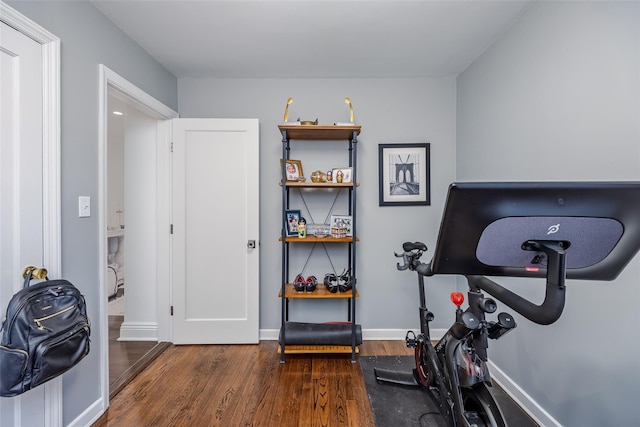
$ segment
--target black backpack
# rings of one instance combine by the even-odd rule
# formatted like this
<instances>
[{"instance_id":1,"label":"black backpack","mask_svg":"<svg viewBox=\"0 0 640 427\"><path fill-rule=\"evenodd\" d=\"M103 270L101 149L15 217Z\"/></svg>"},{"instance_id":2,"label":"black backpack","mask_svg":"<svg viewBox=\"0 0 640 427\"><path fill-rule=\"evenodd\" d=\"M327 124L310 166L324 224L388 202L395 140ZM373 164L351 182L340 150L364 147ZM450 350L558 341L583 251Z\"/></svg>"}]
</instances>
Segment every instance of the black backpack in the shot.
<instances>
[{"instance_id":1,"label":"black backpack","mask_svg":"<svg viewBox=\"0 0 640 427\"><path fill-rule=\"evenodd\" d=\"M9 397L21 394L65 372L75 365L89 353L90 335L90 321L86 313L86 306L84 297L75 286L66 280L46 280L29 286L35 267L28 267L25 271L24 288L12 296L2 323L2 338L0 342L0 396Z\"/></svg>"}]
</instances>

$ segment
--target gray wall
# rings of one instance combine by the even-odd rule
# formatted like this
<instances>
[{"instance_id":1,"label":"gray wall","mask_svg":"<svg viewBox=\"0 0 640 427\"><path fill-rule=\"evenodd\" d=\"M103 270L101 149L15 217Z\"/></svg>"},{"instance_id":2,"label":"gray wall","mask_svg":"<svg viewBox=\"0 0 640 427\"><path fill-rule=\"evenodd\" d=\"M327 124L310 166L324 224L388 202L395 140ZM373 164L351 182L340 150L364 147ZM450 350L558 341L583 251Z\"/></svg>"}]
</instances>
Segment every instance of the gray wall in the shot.
<instances>
[{"instance_id":1,"label":"gray wall","mask_svg":"<svg viewBox=\"0 0 640 427\"><path fill-rule=\"evenodd\" d=\"M281 222L279 180L280 137L276 125L281 122L286 97L294 97L290 118L316 119L325 124L348 119L345 95L353 100L357 123L363 126L359 147L359 236L359 321L367 330L401 330L417 327L416 290L412 274L396 272L393 254L404 240L422 240L433 248L447 185L453 180L614 179L640 179L639 79L639 3L540 3L531 8L516 25L457 80L445 79L367 80L180 80L176 88L176 79L87 2L8 2L12 6L62 39L62 187L63 273L86 294L90 312L99 312L97 218L77 219L77 196L88 195L97 200L98 66L100 62L186 117L257 117L261 124L261 329L279 328L280 247L277 241ZM518 330L492 345L489 356L527 393L560 422L568 426L633 425L640 416L634 397L639 394L637 313L639 262L637 258L614 283L569 282L566 314L552 327L535 326L520 318ZM378 143L431 142L432 205L428 207L378 207ZM64 421L69 422L99 397L100 336L94 327L92 354L64 378ZM448 292L456 285L450 278L438 278L432 294L437 328L445 328L449 320ZM306 172L345 162L310 144L296 149ZM343 308L311 304L291 313L299 318L343 315ZM514 286L526 294L537 292L514 281ZM618 349L612 347L608 335L613 332Z\"/></svg>"},{"instance_id":2,"label":"gray wall","mask_svg":"<svg viewBox=\"0 0 640 427\"><path fill-rule=\"evenodd\" d=\"M457 167L459 180L640 180L640 4L636 2L543 2L535 5L490 49L458 78L457 127ZM568 281L564 316L552 326L538 326L516 315L519 328L491 346L490 358L554 418L564 426L637 426L639 418L640 373L637 360L640 349L640 317L638 313L640 257L636 257L615 282ZM514 287L537 301L542 301L542 288L511 281Z\"/></svg>"},{"instance_id":3,"label":"gray wall","mask_svg":"<svg viewBox=\"0 0 640 427\"><path fill-rule=\"evenodd\" d=\"M177 79L109 21L89 2L19 2L8 2L8 4L61 39L61 140L62 274L78 287L86 297L89 315L93 320L91 353L83 362L63 377L64 406L63 421L68 424L100 397L100 353L108 351L102 347L98 320L100 301L98 258L98 204L98 64L103 64L173 109L177 108ZM80 195L92 197L94 215L89 218L77 218L77 199Z\"/></svg>"},{"instance_id":4,"label":"gray wall","mask_svg":"<svg viewBox=\"0 0 640 427\"><path fill-rule=\"evenodd\" d=\"M280 324L280 302L277 296L280 286L281 250L278 241L282 221L279 159L282 151L281 136L276 125L282 123L285 104L288 97L294 97L289 109L289 119L318 120L320 124L331 124L336 121L349 121L349 111L343 99L348 95L353 103L356 123L363 126L358 145L358 180L361 184L358 190L358 232L361 242L358 246L358 278L360 293L357 321L366 329L402 340L406 329L418 327L417 288L413 274L397 272L393 251L400 251L402 242L409 240L423 240L430 248L434 245L447 186L455 178L455 79L365 79L253 80L179 79L179 110L182 117L247 117L260 119L261 268L260 279L260 329L277 330ZM431 142L431 206L407 207L378 207L378 143ZM293 142L291 158L301 160L305 176L318 169L325 171L330 167L347 166L347 143L316 144L308 142ZM325 301L296 301L291 303L291 321L346 320L346 306ZM330 269L322 250L318 249L304 272L322 278ZM437 286L434 298L444 303L455 284L451 279L443 278L438 280L451 286ZM315 219L324 219L331 204L330 200L323 205L310 206ZM339 274L344 267L343 258L336 254L331 259ZM437 319L436 327L445 327L450 318L443 316ZM303 248L301 258L295 261L301 269L308 253ZM304 209L304 204L297 202L290 207ZM335 214L345 214L346 210L334 209ZM305 198L310 204L315 196Z\"/></svg>"}]
</instances>

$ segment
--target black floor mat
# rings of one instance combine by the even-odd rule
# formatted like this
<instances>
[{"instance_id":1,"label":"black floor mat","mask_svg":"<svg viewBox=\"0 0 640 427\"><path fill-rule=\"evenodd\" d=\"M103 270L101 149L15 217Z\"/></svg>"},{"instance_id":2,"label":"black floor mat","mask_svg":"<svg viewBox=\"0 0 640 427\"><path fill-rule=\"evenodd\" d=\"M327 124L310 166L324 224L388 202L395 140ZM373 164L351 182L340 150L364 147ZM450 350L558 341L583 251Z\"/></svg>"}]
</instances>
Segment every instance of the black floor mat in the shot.
<instances>
[{"instance_id":1,"label":"black floor mat","mask_svg":"<svg viewBox=\"0 0 640 427\"><path fill-rule=\"evenodd\" d=\"M426 391L420 388L377 382L374 373L374 368L379 368L407 372L411 372L414 366L414 356L361 356L359 360L372 409L377 427L421 427L425 426L434 427L447 427L447 422L439 413L437 408ZM520 427L537 427L536 423L525 413L498 387L494 386L492 391L508 423Z\"/></svg>"}]
</instances>

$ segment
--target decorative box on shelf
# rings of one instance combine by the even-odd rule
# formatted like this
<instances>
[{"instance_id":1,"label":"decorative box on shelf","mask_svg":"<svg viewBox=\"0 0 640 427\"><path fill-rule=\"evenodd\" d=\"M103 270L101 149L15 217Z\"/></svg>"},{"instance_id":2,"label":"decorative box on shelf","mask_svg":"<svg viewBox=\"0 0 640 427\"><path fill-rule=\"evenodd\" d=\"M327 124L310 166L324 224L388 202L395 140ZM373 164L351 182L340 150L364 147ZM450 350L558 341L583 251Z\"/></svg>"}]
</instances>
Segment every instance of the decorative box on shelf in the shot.
<instances>
[{"instance_id":1,"label":"decorative box on shelf","mask_svg":"<svg viewBox=\"0 0 640 427\"><path fill-rule=\"evenodd\" d=\"M347 236L347 231L346 227L331 227L331 236L334 238L346 238Z\"/></svg>"}]
</instances>

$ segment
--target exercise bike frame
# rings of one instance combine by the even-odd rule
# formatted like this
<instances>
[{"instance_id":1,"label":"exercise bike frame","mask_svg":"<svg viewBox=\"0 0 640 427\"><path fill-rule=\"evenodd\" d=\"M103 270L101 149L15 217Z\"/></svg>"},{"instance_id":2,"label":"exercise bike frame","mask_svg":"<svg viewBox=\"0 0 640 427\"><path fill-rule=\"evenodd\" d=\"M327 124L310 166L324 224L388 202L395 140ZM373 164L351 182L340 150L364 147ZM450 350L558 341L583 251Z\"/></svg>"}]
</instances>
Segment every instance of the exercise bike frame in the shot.
<instances>
[{"instance_id":1,"label":"exercise bike frame","mask_svg":"<svg viewBox=\"0 0 640 427\"><path fill-rule=\"evenodd\" d=\"M424 387L428 390L450 426L459 427L490 425L498 427L506 425L503 415L490 393L491 377L486 365L489 339L498 339L516 327L513 317L506 313L499 313L496 320L488 320L486 316L496 311L497 305L493 299L484 297L484 291L534 323L548 325L556 321L563 312L565 300L565 279L614 281L640 250L640 182L475 182L471 183L452 183L449 187L433 257L428 264L418 260L427 249L424 244L407 242L403 246L403 264L398 264L398 269L415 271L418 276L420 299L420 333L406 332L407 345L415 349L416 366L413 373L401 373L376 369L377 380ZM460 294L451 299L457 306L454 324L434 346L431 341L429 326L434 317L427 307L425 293L425 277L444 275L465 276L468 286L468 309L461 309ZM535 280L546 279L545 301L537 305L508 290L488 277L521 277Z\"/></svg>"},{"instance_id":2,"label":"exercise bike frame","mask_svg":"<svg viewBox=\"0 0 640 427\"><path fill-rule=\"evenodd\" d=\"M565 262L565 250L570 244L564 241L531 240L524 243L521 249L545 253L547 258L545 299L541 305L537 305L517 295L484 276L466 275L468 286L468 307L463 312L459 293L452 293L452 300L457 305L455 321L441 339L433 346L428 325L435 317L427 307L426 300L425 277L434 276L431 264L421 262L420 258L427 248L422 242L407 242L403 244L403 253L395 256L403 258L403 264L397 263L398 270L408 269L418 273L420 332L417 336L413 331L408 331L405 339L407 346L414 349L416 367L412 374L376 369L375 374L378 381L420 386L426 389L442 415L452 427L490 426L495 427L505 427L507 424L500 408L489 390L492 384L487 362L488 358L488 340L500 338L517 326L509 313L500 313L496 321L488 321L485 315L497 311L497 305L494 300L483 295L483 290L503 302L528 319L540 324L550 324L559 318L564 308L566 267Z\"/></svg>"}]
</instances>

